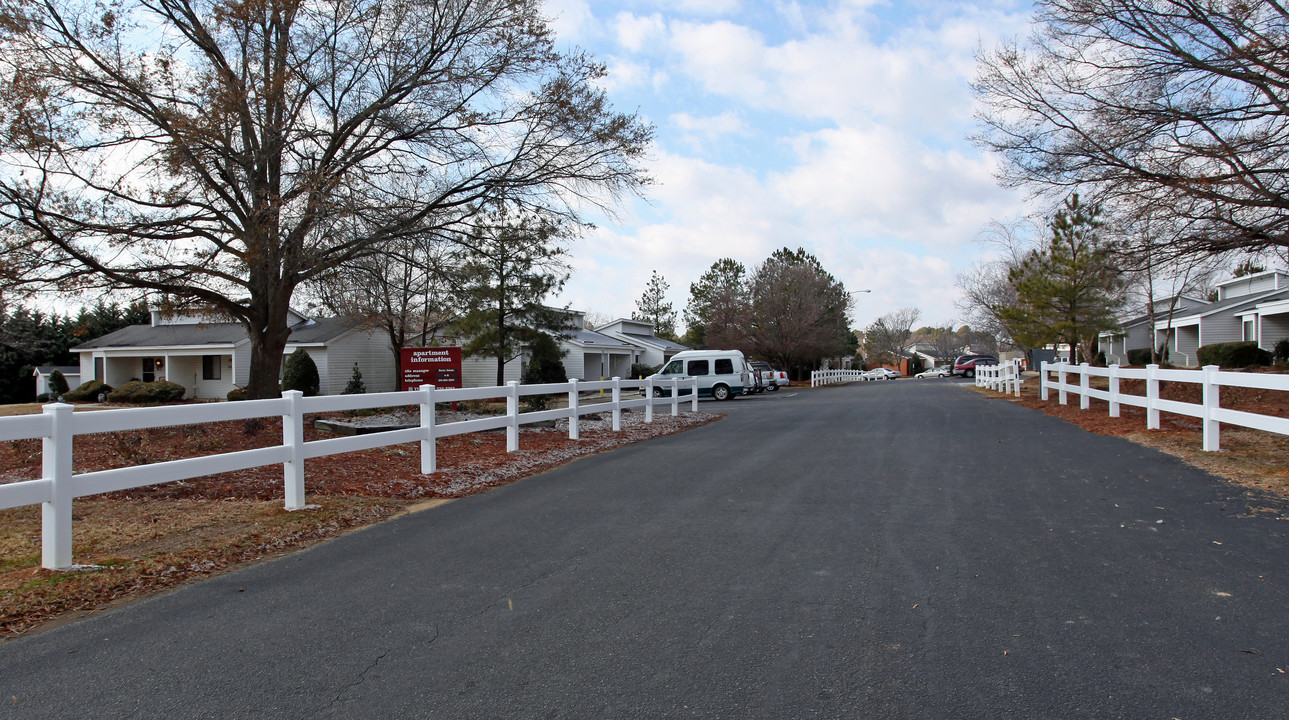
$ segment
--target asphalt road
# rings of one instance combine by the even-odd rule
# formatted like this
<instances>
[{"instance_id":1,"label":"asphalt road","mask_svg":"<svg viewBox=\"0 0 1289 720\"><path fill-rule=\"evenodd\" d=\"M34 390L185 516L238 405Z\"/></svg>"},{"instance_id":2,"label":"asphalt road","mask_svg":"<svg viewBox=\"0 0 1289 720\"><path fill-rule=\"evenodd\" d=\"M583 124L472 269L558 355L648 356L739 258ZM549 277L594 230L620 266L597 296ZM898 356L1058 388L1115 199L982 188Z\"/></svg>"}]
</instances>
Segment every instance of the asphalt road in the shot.
<instances>
[{"instance_id":1,"label":"asphalt road","mask_svg":"<svg viewBox=\"0 0 1289 720\"><path fill-rule=\"evenodd\" d=\"M577 461L559 470L340 538L327 544L67 626L0 645L0 717L857 718L1275 718L1289 709L1289 506L1270 497L1250 494L1153 451L1104 437L943 381L900 380L702 404L729 416L704 428Z\"/></svg>"}]
</instances>

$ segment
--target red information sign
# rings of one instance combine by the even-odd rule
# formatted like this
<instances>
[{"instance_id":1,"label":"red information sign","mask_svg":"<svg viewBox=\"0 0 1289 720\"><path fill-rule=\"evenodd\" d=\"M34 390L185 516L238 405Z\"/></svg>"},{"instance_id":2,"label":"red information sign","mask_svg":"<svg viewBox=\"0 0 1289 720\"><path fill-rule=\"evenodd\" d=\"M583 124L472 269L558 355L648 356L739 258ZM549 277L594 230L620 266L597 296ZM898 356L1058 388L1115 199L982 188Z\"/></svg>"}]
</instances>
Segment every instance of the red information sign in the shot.
<instances>
[{"instance_id":1,"label":"red information sign","mask_svg":"<svg viewBox=\"0 0 1289 720\"><path fill-rule=\"evenodd\" d=\"M462 352L460 347L405 347L400 349L402 374L401 381L402 390L414 390L425 384L431 384L438 388L462 388Z\"/></svg>"}]
</instances>

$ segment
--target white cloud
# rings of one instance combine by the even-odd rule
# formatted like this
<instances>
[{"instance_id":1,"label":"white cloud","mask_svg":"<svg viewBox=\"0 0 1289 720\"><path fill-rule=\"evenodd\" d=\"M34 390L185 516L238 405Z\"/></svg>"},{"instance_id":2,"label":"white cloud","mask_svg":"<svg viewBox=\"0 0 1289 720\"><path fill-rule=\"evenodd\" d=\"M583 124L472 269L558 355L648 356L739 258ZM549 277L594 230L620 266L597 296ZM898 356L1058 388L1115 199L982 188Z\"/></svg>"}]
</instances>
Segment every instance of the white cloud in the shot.
<instances>
[{"instance_id":1,"label":"white cloud","mask_svg":"<svg viewBox=\"0 0 1289 720\"><path fill-rule=\"evenodd\" d=\"M619 45L627 51L636 52L652 47L665 40L667 32L666 23L661 15L638 16L627 12L622 12L615 17L614 28Z\"/></svg>"},{"instance_id":2,"label":"white cloud","mask_svg":"<svg viewBox=\"0 0 1289 720\"><path fill-rule=\"evenodd\" d=\"M725 112L718 115L701 117L683 113L672 115L669 119L670 123L681 130L691 148L700 153L708 146L730 136L745 134L747 130L745 123L735 112Z\"/></svg>"},{"instance_id":3,"label":"white cloud","mask_svg":"<svg viewBox=\"0 0 1289 720\"><path fill-rule=\"evenodd\" d=\"M660 183L648 190L649 203L619 226L605 225L574 247L578 271L566 294L578 307L617 315L629 314L654 268L672 284L671 299L679 312L687 298L688 286L719 257L731 257L753 267L777 248L804 246L850 288L874 290L859 296L853 316L858 327L897 307L919 306L927 323L953 318L956 274L978 251L972 241L989 219L1014 216L1022 204L1018 194L996 187L992 158L978 154L961 138L972 123L970 87L976 46L1025 30L1025 10L1003 1L898 4L875 0L836 0L825 5L791 1L746 2L738 16L729 14L734 3L720 3L720 19L696 20L685 0L636 0L650 9L644 14L616 13L611 24L614 83L640 92L652 81L654 96L631 95L647 116L666 117L649 171Z\"/></svg>"}]
</instances>

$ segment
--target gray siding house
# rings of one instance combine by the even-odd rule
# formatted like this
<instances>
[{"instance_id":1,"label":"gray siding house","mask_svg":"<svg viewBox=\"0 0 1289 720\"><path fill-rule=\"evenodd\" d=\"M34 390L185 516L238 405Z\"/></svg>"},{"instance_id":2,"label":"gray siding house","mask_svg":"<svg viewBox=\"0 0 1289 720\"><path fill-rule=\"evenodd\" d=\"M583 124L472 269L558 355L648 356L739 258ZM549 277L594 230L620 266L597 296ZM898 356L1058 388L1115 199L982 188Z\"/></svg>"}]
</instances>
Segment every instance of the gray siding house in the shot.
<instances>
[{"instance_id":1,"label":"gray siding house","mask_svg":"<svg viewBox=\"0 0 1289 720\"><path fill-rule=\"evenodd\" d=\"M1219 300L1194 309L1186 314L1173 316L1170 328L1168 321L1156 321L1154 330L1157 343L1168 342L1171 362L1176 365L1193 366L1198 364L1197 349L1203 345L1251 340L1267 343L1260 336L1259 325L1265 326L1259 306L1266 307L1265 315L1271 319L1273 332L1285 301L1289 299L1289 276L1281 271L1268 271L1225 281L1217 286Z\"/></svg>"},{"instance_id":2,"label":"gray siding house","mask_svg":"<svg viewBox=\"0 0 1289 720\"><path fill-rule=\"evenodd\" d=\"M1152 334L1149 312L1138 316L1121 320L1118 329L1100 333L1098 339L1101 350L1105 352L1107 364L1128 365L1128 350L1150 349ZM1168 315L1171 307L1171 317L1176 318L1192 315L1208 303L1202 299L1188 296L1179 296L1174 304L1173 297L1154 301L1154 306L1156 321L1168 326Z\"/></svg>"},{"instance_id":3,"label":"gray siding house","mask_svg":"<svg viewBox=\"0 0 1289 720\"><path fill-rule=\"evenodd\" d=\"M250 340L242 325L202 315L166 315L154 310L151 324L130 326L70 349L79 354L81 382L98 379L116 388L133 379L148 381L165 380L185 386L189 398L222 399L235 387L243 387L249 382ZM287 319L293 326L284 352L287 356L298 348L305 348L318 367L321 394L340 394L351 377L354 364L358 364L369 392L396 390L394 353L384 335L351 318L309 318L294 312Z\"/></svg>"},{"instance_id":4,"label":"gray siding house","mask_svg":"<svg viewBox=\"0 0 1289 720\"><path fill-rule=\"evenodd\" d=\"M653 366L661 366L674 355L689 348L681 344L658 337L654 333L653 322L627 319L618 319L601 327L596 328L596 332L621 340L639 349L640 353L635 361Z\"/></svg>"}]
</instances>

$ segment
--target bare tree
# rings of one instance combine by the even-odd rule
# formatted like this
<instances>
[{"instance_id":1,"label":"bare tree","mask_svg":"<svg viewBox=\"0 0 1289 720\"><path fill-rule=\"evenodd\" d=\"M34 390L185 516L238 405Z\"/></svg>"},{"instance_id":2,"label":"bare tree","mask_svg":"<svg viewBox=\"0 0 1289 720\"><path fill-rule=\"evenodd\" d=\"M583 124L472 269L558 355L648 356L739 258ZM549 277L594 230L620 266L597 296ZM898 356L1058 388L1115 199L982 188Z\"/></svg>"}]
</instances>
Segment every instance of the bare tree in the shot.
<instances>
[{"instance_id":1,"label":"bare tree","mask_svg":"<svg viewBox=\"0 0 1289 720\"><path fill-rule=\"evenodd\" d=\"M882 359L893 361L903 356L912 334L913 326L921 316L921 312L916 308L903 308L882 315L865 329L864 334L865 351L869 358Z\"/></svg>"},{"instance_id":2,"label":"bare tree","mask_svg":"<svg viewBox=\"0 0 1289 720\"><path fill-rule=\"evenodd\" d=\"M950 364L961 354L970 343L963 333L959 333L950 322L942 325L930 328L924 340L930 345L934 353L941 362Z\"/></svg>"},{"instance_id":3,"label":"bare tree","mask_svg":"<svg viewBox=\"0 0 1289 720\"><path fill-rule=\"evenodd\" d=\"M436 236L407 238L385 245L383 254L367 256L346 263L308 285L307 289L316 294L321 305L332 313L361 319L387 334L399 377L402 373L400 348L415 345L423 345L438 332L451 324L457 317L455 282L459 275L452 253L454 247Z\"/></svg>"},{"instance_id":4,"label":"bare tree","mask_svg":"<svg viewBox=\"0 0 1289 720\"><path fill-rule=\"evenodd\" d=\"M1015 334L1005 311L1017 303L1017 294L1009 279L1012 269L1019 266L1032 244L1034 235L1038 232L1038 224L1032 218L1016 218L1009 221L990 221L976 239L993 258L978 262L958 275L956 284L962 296L956 305L974 332L985 333L992 336L994 346L1001 342L1014 343ZM969 344L975 342L975 338L965 338Z\"/></svg>"},{"instance_id":5,"label":"bare tree","mask_svg":"<svg viewBox=\"0 0 1289 720\"><path fill-rule=\"evenodd\" d=\"M1037 30L1025 45L1010 43L979 55L974 88L981 104L979 144L1003 155L1002 180L1064 197L1072 187L1103 204L1123 201L1170 208L1183 225L1167 249L1179 253L1289 247L1289 44L1283 40L1289 10L1280 3L1234 0L1045 0L1037 3Z\"/></svg>"},{"instance_id":6,"label":"bare tree","mask_svg":"<svg viewBox=\"0 0 1289 720\"><path fill-rule=\"evenodd\" d=\"M372 255L390 241L456 227L486 200L504 200L573 215L574 203L608 204L614 195L637 190L647 181L637 164L652 134L635 116L613 113L596 82L605 68L582 53L556 51L538 0L359 0L351 1L121 0L92 11L76 0L0 3L0 221L14 229L2 237L3 274L13 282L63 288L136 288L211 307L243 323L252 343L248 396L274 395L295 289L340 265Z\"/></svg>"}]
</instances>

